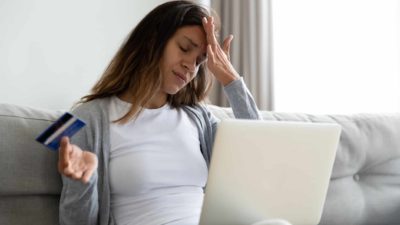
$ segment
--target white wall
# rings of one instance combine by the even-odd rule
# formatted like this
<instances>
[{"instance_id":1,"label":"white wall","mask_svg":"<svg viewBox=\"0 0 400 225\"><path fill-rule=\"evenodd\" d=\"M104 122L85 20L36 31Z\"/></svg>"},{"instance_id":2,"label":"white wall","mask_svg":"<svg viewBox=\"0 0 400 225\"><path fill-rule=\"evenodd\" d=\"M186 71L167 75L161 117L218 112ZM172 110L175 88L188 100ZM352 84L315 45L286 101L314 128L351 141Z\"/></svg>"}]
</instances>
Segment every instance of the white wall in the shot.
<instances>
[{"instance_id":1,"label":"white wall","mask_svg":"<svg viewBox=\"0 0 400 225\"><path fill-rule=\"evenodd\" d=\"M0 103L9 103L49 109L69 109L74 102L87 93L102 73L126 36L143 16L153 8L166 0L149 0L143 1L121 0L114 1L98 0L88 0L84 1L74 0L65 1L53 0L0 0Z\"/></svg>"},{"instance_id":2,"label":"white wall","mask_svg":"<svg viewBox=\"0 0 400 225\"><path fill-rule=\"evenodd\" d=\"M400 0L336 0L332 1L310 0L275 0L273 4L273 27L275 111L318 113L335 113L340 114L365 112L369 113L388 112L400 112Z\"/></svg>"}]
</instances>

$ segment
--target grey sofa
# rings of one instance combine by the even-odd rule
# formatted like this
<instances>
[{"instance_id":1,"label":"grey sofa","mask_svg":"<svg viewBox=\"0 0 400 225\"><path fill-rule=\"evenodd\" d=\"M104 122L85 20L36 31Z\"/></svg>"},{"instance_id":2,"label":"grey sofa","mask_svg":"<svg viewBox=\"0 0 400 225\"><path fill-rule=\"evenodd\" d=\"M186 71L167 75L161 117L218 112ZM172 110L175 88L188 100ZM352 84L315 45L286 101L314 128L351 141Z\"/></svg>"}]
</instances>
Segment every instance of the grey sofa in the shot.
<instances>
[{"instance_id":1,"label":"grey sofa","mask_svg":"<svg viewBox=\"0 0 400 225\"><path fill-rule=\"evenodd\" d=\"M333 225L374 224L378 225L389 224L400 224L400 114L368 114L346 115L315 115L296 113L282 113L261 111L264 120L323 122L339 123L342 127L342 133L320 225ZM57 170L57 152L52 152L34 141L35 137L63 112L53 111L0 103L0 224L11 225L27 224L32 225L51 225L58 224L58 201L61 188L61 180ZM213 113L221 119L232 117L231 109L209 106Z\"/></svg>"}]
</instances>

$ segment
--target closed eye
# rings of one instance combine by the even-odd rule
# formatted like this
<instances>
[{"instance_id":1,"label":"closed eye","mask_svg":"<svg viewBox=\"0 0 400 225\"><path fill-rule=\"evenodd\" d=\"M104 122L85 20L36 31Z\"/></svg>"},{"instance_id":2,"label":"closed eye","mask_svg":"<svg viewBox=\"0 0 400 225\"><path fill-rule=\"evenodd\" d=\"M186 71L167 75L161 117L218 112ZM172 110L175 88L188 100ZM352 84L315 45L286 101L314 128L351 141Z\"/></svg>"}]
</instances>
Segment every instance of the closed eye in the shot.
<instances>
[{"instance_id":1,"label":"closed eye","mask_svg":"<svg viewBox=\"0 0 400 225\"><path fill-rule=\"evenodd\" d=\"M188 49L184 48L181 46L179 46L179 47L181 51L186 53L187 51L188 53Z\"/></svg>"}]
</instances>

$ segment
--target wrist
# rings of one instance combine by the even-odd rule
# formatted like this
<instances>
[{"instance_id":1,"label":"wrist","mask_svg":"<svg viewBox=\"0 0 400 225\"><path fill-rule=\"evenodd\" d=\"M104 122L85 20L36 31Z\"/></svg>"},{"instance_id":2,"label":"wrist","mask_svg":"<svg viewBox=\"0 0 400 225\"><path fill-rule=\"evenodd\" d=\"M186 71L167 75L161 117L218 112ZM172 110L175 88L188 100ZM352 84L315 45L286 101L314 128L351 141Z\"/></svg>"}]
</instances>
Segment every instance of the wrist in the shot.
<instances>
[{"instance_id":1,"label":"wrist","mask_svg":"<svg viewBox=\"0 0 400 225\"><path fill-rule=\"evenodd\" d=\"M240 79L239 73L238 75L235 71L234 73L228 73L225 75L223 77L220 81L220 82L223 86L227 86L228 85L232 82L236 80Z\"/></svg>"}]
</instances>

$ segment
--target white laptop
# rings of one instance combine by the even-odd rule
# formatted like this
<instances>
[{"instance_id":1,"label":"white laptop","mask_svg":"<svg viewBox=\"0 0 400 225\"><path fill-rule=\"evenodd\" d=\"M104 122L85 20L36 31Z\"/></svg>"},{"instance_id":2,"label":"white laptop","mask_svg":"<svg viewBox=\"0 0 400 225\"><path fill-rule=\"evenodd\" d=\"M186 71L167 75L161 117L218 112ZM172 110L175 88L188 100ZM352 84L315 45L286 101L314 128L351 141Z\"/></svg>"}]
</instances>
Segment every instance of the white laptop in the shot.
<instances>
[{"instance_id":1,"label":"white laptop","mask_svg":"<svg viewBox=\"0 0 400 225\"><path fill-rule=\"evenodd\" d=\"M332 123L283 122L277 121L234 120L224 120L219 123L214 145L200 222L200 225L250 225L258 221L268 219L284 219L295 225L316 225L320 221L339 140L341 129L339 125Z\"/></svg>"}]
</instances>

